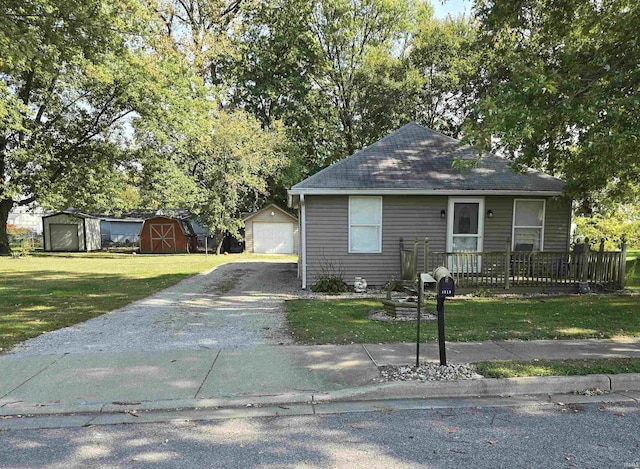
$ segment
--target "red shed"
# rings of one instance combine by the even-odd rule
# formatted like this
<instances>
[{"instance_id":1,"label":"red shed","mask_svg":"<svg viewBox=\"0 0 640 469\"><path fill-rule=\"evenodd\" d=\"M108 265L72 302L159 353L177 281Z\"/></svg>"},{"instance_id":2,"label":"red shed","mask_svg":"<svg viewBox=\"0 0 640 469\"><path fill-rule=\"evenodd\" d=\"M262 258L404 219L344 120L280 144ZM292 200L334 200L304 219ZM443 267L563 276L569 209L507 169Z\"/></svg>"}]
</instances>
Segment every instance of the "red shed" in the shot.
<instances>
[{"instance_id":1,"label":"red shed","mask_svg":"<svg viewBox=\"0 0 640 469\"><path fill-rule=\"evenodd\" d=\"M197 249L197 237L190 223L187 219L174 218L163 216L157 216L145 220L142 229L140 239L140 253L184 253L195 252Z\"/></svg>"}]
</instances>

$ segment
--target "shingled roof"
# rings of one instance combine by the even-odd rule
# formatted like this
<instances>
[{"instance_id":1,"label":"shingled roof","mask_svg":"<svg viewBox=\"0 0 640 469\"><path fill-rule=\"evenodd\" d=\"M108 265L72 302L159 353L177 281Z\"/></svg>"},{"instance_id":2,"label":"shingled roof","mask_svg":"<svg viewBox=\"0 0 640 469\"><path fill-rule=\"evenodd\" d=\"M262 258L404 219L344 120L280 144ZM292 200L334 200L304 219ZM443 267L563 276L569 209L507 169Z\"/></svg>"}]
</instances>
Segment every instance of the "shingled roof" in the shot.
<instances>
[{"instance_id":1,"label":"shingled roof","mask_svg":"<svg viewBox=\"0 0 640 469\"><path fill-rule=\"evenodd\" d=\"M485 192L501 192L513 194L524 194L533 192L541 194L557 195L562 191L564 184L562 180L538 171L528 170L524 173L518 173L511 168L507 159L485 153L477 165L466 169L455 169L452 164L456 158L469 159L477 157L477 152L474 148L464 145L459 141L412 122L404 126L375 143L336 163L295 185L289 191L289 195L349 192L376 192L403 191L421 193L454 193L469 194Z\"/></svg>"}]
</instances>

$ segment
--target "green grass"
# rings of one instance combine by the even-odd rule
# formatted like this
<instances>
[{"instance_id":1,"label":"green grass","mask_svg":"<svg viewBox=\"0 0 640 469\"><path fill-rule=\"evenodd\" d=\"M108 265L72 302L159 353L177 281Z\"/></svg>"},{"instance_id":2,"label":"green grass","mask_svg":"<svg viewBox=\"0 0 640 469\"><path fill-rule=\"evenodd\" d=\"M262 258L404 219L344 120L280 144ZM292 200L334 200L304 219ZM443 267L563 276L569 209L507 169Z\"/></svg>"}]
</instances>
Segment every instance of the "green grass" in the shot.
<instances>
[{"instance_id":1,"label":"green grass","mask_svg":"<svg viewBox=\"0 0 640 469\"><path fill-rule=\"evenodd\" d=\"M640 290L640 251L628 251L626 259L626 266L625 287L632 290Z\"/></svg>"},{"instance_id":2,"label":"green grass","mask_svg":"<svg viewBox=\"0 0 640 469\"><path fill-rule=\"evenodd\" d=\"M546 360L524 361L493 361L481 362L476 364L479 373L488 378L505 378L539 376L566 376L596 374L640 373L640 358L607 358L605 359L570 360Z\"/></svg>"},{"instance_id":3,"label":"green grass","mask_svg":"<svg viewBox=\"0 0 640 469\"><path fill-rule=\"evenodd\" d=\"M449 299L446 303L446 338L450 341L467 341L521 339L525 340L550 339L609 338L620 336L640 337L640 297L624 295L583 296L517 299L498 298L465 300ZM416 341L416 323L388 323L369 320L366 315L372 310L382 310L380 300L345 299L341 300L295 300L286 302L286 311L292 335L297 342L307 344L382 343ZM435 320L421 324L421 341L437 341L437 330ZM428 310L435 310L435 300L428 302Z\"/></svg>"},{"instance_id":4,"label":"green grass","mask_svg":"<svg viewBox=\"0 0 640 469\"><path fill-rule=\"evenodd\" d=\"M72 253L68 254L39 254L24 258L0 257L0 351L7 350L17 343L37 335L81 322L145 297L174 284L185 278L222 264L242 260L263 260L274 259L295 261L295 257L269 256L246 254L221 256L197 254L187 255L136 255L97 253ZM221 291L234 287L225 283Z\"/></svg>"}]
</instances>

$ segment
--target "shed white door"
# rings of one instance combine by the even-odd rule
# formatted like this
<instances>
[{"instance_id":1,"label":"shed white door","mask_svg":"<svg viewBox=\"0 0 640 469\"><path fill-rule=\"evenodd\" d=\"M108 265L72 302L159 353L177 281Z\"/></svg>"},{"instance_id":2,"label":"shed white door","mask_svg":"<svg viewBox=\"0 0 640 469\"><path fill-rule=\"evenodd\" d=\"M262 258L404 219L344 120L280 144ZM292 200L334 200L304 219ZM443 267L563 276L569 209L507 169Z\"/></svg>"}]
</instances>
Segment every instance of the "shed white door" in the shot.
<instances>
[{"instance_id":1,"label":"shed white door","mask_svg":"<svg viewBox=\"0 0 640 469\"><path fill-rule=\"evenodd\" d=\"M50 236L50 245L52 251L79 251L78 225L74 224L49 224Z\"/></svg>"},{"instance_id":2,"label":"shed white door","mask_svg":"<svg viewBox=\"0 0 640 469\"><path fill-rule=\"evenodd\" d=\"M294 252L293 224L289 223L279 223L253 222L254 252L259 253L282 254L290 254Z\"/></svg>"}]
</instances>

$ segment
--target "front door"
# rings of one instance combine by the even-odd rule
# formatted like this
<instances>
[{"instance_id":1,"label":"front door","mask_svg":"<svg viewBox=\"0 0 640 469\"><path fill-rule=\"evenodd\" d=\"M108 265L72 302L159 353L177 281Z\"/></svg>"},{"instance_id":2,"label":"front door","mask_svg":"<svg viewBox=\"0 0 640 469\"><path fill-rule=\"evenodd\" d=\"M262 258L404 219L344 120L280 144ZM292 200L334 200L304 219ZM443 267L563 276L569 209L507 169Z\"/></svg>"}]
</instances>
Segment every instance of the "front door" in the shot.
<instances>
[{"instance_id":1,"label":"front door","mask_svg":"<svg viewBox=\"0 0 640 469\"><path fill-rule=\"evenodd\" d=\"M448 206L447 253L471 253L482 252L483 246L484 218L484 198L450 198ZM476 255L449 255L449 267L451 271L462 273L472 273L479 272L481 259Z\"/></svg>"}]
</instances>

